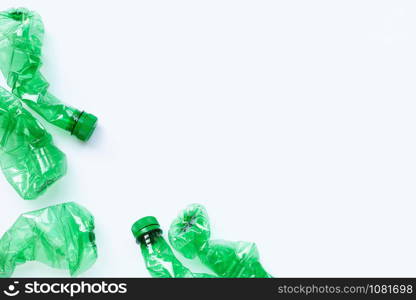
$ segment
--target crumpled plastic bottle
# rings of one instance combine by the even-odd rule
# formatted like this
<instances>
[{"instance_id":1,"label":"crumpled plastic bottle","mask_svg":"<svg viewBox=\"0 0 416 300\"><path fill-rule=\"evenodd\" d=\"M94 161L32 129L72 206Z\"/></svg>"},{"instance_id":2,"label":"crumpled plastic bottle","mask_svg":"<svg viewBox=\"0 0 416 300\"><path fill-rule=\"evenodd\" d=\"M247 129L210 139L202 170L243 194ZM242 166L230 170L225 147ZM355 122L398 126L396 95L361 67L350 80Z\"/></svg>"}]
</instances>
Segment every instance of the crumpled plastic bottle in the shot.
<instances>
[{"instance_id":1,"label":"crumpled plastic bottle","mask_svg":"<svg viewBox=\"0 0 416 300\"><path fill-rule=\"evenodd\" d=\"M20 99L0 87L0 165L5 176L8 181L23 199L34 199L40 195L51 185L66 173L66 159L65 154L58 149L53 143L52 137L36 119L27 111L22 106Z\"/></svg>"},{"instance_id":2,"label":"crumpled plastic bottle","mask_svg":"<svg viewBox=\"0 0 416 300\"><path fill-rule=\"evenodd\" d=\"M161 228L156 218L151 216L150 216L137 220L132 227L132 232L141 249L142 255L145 261L146 267L152 277L161 278L205 278L216 277L212 275L200 273L193 273L180 262L175 256L169 245L163 237Z\"/></svg>"},{"instance_id":3,"label":"crumpled plastic bottle","mask_svg":"<svg viewBox=\"0 0 416 300\"><path fill-rule=\"evenodd\" d=\"M94 219L90 212L81 206L73 202L69 202L22 214L8 231L4 234L0 240L0 277L10 277L13 273L17 265L30 261L39 261L53 268L68 269L71 276L76 276L88 269L95 263L97 256L97 250L95 242L94 227Z\"/></svg>"},{"instance_id":4,"label":"crumpled plastic bottle","mask_svg":"<svg viewBox=\"0 0 416 300\"><path fill-rule=\"evenodd\" d=\"M259 253L255 243L245 242L235 242L220 240L210 240L210 223L206 210L202 205L196 204L192 204L182 211L176 219L172 222L169 232L169 239L173 248L190 260L198 256L202 263L216 273L219 277L228 278L270 278L271 276L264 269L259 260Z\"/></svg>"},{"instance_id":5,"label":"crumpled plastic bottle","mask_svg":"<svg viewBox=\"0 0 416 300\"><path fill-rule=\"evenodd\" d=\"M61 102L54 96L48 92L49 84L40 72L40 68L42 64L41 54L44 32L44 27L41 18L37 13L24 8L12 9L0 13L0 69L7 80L7 82L13 93L23 100L28 106L39 114L47 121L69 132L84 141L88 140L96 127L97 119L94 115L87 113L66 105Z\"/></svg>"}]
</instances>

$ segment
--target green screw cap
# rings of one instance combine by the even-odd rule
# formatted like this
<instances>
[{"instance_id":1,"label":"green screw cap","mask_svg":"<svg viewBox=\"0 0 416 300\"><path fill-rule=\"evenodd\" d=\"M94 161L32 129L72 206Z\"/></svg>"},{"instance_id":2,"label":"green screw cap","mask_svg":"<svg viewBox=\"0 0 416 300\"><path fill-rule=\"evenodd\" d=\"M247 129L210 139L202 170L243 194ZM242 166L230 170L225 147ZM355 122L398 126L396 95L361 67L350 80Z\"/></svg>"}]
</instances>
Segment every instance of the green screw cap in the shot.
<instances>
[{"instance_id":1,"label":"green screw cap","mask_svg":"<svg viewBox=\"0 0 416 300\"><path fill-rule=\"evenodd\" d=\"M77 123L76 123L72 133L74 135L78 138L83 141L87 141L90 138L96 127L98 119L97 117L91 114L84 112L82 112L79 117Z\"/></svg>"},{"instance_id":2,"label":"green screw cap","mask_svg":"<svg viewBox=\"0 0 416 300\"><path fill-rule=\"evenodd\" d=\"M52 206L22 214L4 235L0 239L1 259L0 278L11 277L17 266L27 262L36 261L41 262L51 267L61 269L68 269L71 276L77 276L81 273L89 269L95 262L97 258L97 247L94 240L94 218L88 210L72 202Z\"/></svg>"},{"instance_id":3,"label":"green screw cap","mask_svg":"<svg viewBox=\"0 0 416 300\"><path fill-rule=\"evenodd\" d=\"M160 231L160 225L156 218L152 216L149 216L142 218L135 222L132 227L131 229L133 234L136 239L149 232L153 230L159 229Z\"/></svg>"},{"instance_id":4,"label":"green screw cap","mask_svg":"<svg viewBox=\"0 0 416 300\"><path fill-rule=\"evenodd\" d=\"M86 113L82 113L77 109L63 103L48 91L49 84L45 77L41 74L42 58L42 48L45 29L40 15L33 11L23 8L19 8L0 12L0 31L1 35L0 52L1 61L0 68L1 73L6 74L6 82L12 90L12 93L48 122L62 129L69 131L82 141L87 141L92 134L96 125L97 117Z\"/></svg>"}]
</instances>

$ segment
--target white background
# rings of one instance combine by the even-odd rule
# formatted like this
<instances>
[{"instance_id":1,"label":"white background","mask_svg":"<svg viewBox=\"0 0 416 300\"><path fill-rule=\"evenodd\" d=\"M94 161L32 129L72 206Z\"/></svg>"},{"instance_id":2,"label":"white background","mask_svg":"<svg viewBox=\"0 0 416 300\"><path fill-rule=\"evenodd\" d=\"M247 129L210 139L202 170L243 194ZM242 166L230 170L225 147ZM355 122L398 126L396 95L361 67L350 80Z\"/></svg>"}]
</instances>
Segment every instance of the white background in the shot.
<instances>
[{"instance_id":1,"label":"white background","mask_svg":"<svg viewBox=\"0 0 416 300\"><path fill-rule=\"evenodd\" d=\"M88 144L84 144L60 130L43 123L54 135L56 144L67 154L69 166L68 175L36 201L22 201L4 179L0 177L0 232L7 230L21 213L68 201L74 201L86 207L95 215L99 260L84 276L149 276L138 248L129 230L134 220L147 215L157 216L166 231L176 214L187 205L196 202L206 205L212 221L214 238L255 241L258 245L264 266L275 276L416 276L416 188L416 88L416 3L412 1L242 1L211 0L207 1L80 1L17 1L1 0L0 8L26 6L42 14L46 29L43 72L51 84L51 91L65 102L95 114L100 118L100 126ZM65 272L34 263L16 268L15 276L67 276Z\"/></svg>"}]
</instances>

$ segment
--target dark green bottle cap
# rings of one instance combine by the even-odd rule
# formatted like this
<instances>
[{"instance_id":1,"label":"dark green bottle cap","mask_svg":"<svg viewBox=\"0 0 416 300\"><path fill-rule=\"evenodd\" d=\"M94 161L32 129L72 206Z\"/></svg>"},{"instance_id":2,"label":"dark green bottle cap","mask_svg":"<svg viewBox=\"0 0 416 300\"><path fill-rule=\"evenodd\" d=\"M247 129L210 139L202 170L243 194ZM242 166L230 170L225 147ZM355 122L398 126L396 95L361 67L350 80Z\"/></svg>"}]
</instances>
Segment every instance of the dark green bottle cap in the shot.
<instances>
[{"instance_id":1,"label":"dark green bottle cap","mask_svg":"<svg viewBox=\"0 0 416 300\"><path fill-rule=\"evenodd\" d=\"M72 133L74 135L78 138L83 141L87 141L91 136L95 129L97 124L97 117L91 114L84 112L82 112L79 117L77 123L76 123Z\"/></svg>"},{"instance_id":2,"label":"dark green bottle cap","mask_svg":"<svg viewBox=\"0 0 416 300\"><path fill-rule=\"evenodd\" d=\"M136 239L140 238L143 235L153 230L159 229L160 231L160 225L155 217L151 216L147 216L147 217L142 218L135 222L132 227L131 229L133 234Z\"/></svg>"}]
</instances>

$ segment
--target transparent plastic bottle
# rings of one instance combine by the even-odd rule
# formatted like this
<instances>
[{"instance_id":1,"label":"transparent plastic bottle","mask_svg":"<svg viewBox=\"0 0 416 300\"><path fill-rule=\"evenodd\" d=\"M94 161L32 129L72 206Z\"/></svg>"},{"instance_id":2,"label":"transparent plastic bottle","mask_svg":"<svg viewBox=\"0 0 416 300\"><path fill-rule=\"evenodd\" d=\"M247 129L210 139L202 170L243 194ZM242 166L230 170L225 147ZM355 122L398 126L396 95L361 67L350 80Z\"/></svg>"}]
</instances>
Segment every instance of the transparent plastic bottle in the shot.
<instances>
[{"instance_id":1,"label":"transparent plastic bottle","mask_svg":"<svg viewBox=\"0 0 416 300\"><path fill-rule=\"evenodd\" d=\"M97 124L97 117L86 112L65 104L49 92L49 83L43 75L40 70L42 66L42 46L45 29L40 15L25 8L19 8L0 12L0 70L6 78L8 86L12 89L13 94L20 98L24 103L39 114L48 122L69 132L82 141L87 141L93 133Z\"/></svg>"},{"instance_id":2,"label":"transparent plastic bottle","mask_svg":"<svg viewBox=\"0 0 416 300\"><path fill-rule=\"evenodd\" d=\"M93 215L85 208L73 202L68 202L25 213L20 216L8 231L4 233L0 240L0 278L12 276L14 271L17 266L31 261L37 261L45 264L53 268L64 269L68 270L71 276L77 276L81 273L89 269L95 262L97 258L97 248L95 240L94 228L95 228Z\"/></svg>"},{"instance_id":3,"label":"transparent plastic bottle","mask_svg":"<svg viewBox=\"0 0 416 300\"><path fill-rule=\"evenodd\" d=\"M173 248L184 256L189 259L193 259L198 257L201 262L221 278L268 278L272 276L261 265L259 252L255 243L240 241L212 240L210 238L211 234L210 223L207 211L202 205L197 204L193 204L186 207L172 223L169 232L169 240Z\"/></svg>"}]
</instances>

